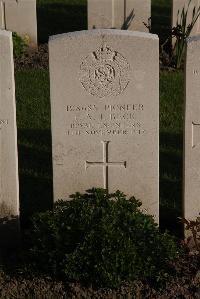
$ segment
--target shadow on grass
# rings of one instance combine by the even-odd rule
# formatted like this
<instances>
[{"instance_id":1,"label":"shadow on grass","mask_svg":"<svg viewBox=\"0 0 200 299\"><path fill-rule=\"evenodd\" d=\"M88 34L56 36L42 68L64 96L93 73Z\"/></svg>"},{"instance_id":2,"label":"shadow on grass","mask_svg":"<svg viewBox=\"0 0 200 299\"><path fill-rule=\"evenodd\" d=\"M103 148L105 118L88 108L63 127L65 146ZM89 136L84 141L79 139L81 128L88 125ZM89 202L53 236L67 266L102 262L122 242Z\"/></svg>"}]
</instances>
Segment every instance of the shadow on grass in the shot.
<instances>
[{"instance_id":1,"label":"shadow on grass","mask_svg":"<svg viewBox=\"0 0 200 299\"><path fill-rule=\"evenodd\" d=\"M19 247L20 241L20 234L19 217L17 216L10 216L8 217L1 217L0 220L0 234L1 238L0 245L0 259L2 256L3 253L4 255L4 250L6 251L9 249L16 249Z\"/></svg>"},{"instance_id":2,"label":"shadow on grass","mask_svg":"<svg viewBox=\"0 0 200 299\"><path fill-rule=\"evenodd\" d=\"M20 199L21 221L22 226L26 226L29 224L30 218L35 212L39 212L47 210L52 208L53 204L53 193L52 170L51 145L51 134L50 130L35 130L21 129L18 133L19 140L20 140L18 148L19 154L19 163Z\"/></svg>"},{"instance_id":3,"label":"shadow on grass","mask_svg":"<svg viewBox=\"0 0 200 299\"><path fill-rule=\"evenodd\" d=\"M160 135L160 226L162 230L167 229L174 234L178 236L182 236L183 230L182 225L178 217L182 217L182 157L182 149L183 139L181 134L162 132Z\"/></svg>"},{"instance_id":4,"label":"shadow on grass","mask_svg":"<svg viewBox=\"0 0 200 299\"><path fill-rule=\"evenodd\" d=\"M48 0L47 3L38 5L37 10L38 31L39 41L41 43L47 42L49 37L49 36L62 33L70 32L87 29L87 9L86 5L72 5L61 3L48 3Z\"/></svg>"},{"instance_id":5,"label":"shadow on grass","mask_svg":"<svg viewBox=\"0 0 200 299\"><path fill-rule=\"evenodd\" d=\"M158 35L160 39L160 44L163 44L169 36L170 35L171 27L171 7L170 3L166 2L163 6L159 3L155 3L157 1L153 1L155 2L152 4L152 18L151 16L152 22L152 32Z\"/></svg>"}]
</instances>

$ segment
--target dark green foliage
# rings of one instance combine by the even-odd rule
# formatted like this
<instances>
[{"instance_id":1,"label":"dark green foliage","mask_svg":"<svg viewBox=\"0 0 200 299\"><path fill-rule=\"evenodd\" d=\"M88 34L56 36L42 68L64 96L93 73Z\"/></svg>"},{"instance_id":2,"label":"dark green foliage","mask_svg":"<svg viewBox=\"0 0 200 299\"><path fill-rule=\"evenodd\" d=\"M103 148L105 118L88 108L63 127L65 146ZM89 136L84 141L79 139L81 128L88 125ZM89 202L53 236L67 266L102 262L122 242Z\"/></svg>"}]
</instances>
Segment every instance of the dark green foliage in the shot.
<instances>
[{"instance_id":1,"label":"dark green foliage","mask_svg":"<svg viewBox=\"0 0 200 299\"><path fill-rule=\"evenodd\" d=\"M193 1L189 0L187 7L185 9L185 5L182 10L183 11L178 11L177 20L175 28L172 29L172 37L175 37L175 44L173 50L173 61L174 65L178 70L181 66L183 61L184 54L185 56L186 42L187 38L189 37L197 21L200 16L200 6L196 7L194 5L192 13L192 19L188 25L188 16L189 8L192 2Z\"/></svg>"},{"instance_id":2,"label":"dark green foliage","mask_svg":"<svg viewBox=\"0 0 200 299\"><path fill-rule=\"evenodd\" d=\"M113 194L108 194L104 189L93 189L84 194L77 193L72 196L72 200L65 202L61 201L56 204L54 210L38 214L33 219L33 226L30 232L30 237L32 244L30 251L32 260L35 262L36 267L43 271L72 280L80 281L95 285L109 287L117 287L124 281L130 282L136 279L149 279L155 281L161 280L170 272L169 262L175 258L178 254L176 245L172 237L167 234L161 234L158 229L151 215L146 215L139 210L141 203L133 197L127 200L124 194L118 191Z\"/></svg>"},{"instance_id":3,"label":"dark green foliage","mask_svg":"<svg viewBox=\"0 0 200 299\"><path fill-rule=\"evenodd\" d=\"M200 217L197 217L196 220L188 220L184 218L180 218L181 222L185 225L185 230L188 231L188 238L185 240L187 245L188 245L191 250L194 251L195 249L195 253L199 255L200 258Z\"/></svg>"},{"instance_id":4,"label":"dark green foliage","mask_svg":"<svg viewBox=\"0 0 200 299\"><path fill-rule=\"evenodd\" d=\"M28 46L27 42L26 41L24 37L24 39L21 37L15 32L14 31L12 35L13 37L13 49L14 57L17 58L21 57L25 52Z\"/></svg>"}]
</instances>

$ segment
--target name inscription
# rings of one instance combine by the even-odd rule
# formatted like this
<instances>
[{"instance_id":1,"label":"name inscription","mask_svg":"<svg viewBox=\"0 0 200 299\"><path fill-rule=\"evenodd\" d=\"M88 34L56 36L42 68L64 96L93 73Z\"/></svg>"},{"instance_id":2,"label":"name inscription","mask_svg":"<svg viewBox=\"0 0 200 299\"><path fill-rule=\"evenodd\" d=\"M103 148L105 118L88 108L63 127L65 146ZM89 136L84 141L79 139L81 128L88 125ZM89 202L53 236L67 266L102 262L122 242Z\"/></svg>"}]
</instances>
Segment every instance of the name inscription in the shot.
<instances>
[{"instance_id":1,"label":"name inscription","mask_svg":"<svg viewBox=\"0 0 200 299\"><path fill-rule=\"evenodd\" d=\"M143 104L125 104L121 105L103 104L99 104L97 105L67 105L66 107L67 121L66 126L67 130L66 134L71 136L75 135L78 136L82 135L89 136L103 136L136 135L141 135L145 133L144 124L144 109L145 109Z\"/></svg>"}]
</instances>

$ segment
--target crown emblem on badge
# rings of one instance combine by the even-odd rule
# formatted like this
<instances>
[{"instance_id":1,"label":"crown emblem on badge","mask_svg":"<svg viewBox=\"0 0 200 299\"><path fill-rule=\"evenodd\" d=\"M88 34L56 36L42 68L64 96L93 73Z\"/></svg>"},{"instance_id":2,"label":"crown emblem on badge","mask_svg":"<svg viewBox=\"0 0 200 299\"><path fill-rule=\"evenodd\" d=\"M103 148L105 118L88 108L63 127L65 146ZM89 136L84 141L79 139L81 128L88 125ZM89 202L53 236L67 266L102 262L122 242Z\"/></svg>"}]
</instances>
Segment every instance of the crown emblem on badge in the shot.
<instances>
[{"instance_id":1,"label":"crown emblem on badge","mask_svg":"<svg viewBox=\"0 0 200 299\"><path fill-rule=\"evenodd\" d=\"M113 61L114 58L116 54L113 50L104 44L103 46L98 49L98 50L93 53L96 59L96 60L101 61Z\"/></svg>"},{"instance_id":2,"label":"crown emblem on badge","mask_svg":"<svg viewBox=\"0 0 200 299\"><path fill-rule=\"evenodd\" d=\"M103 44L96 50L90 53L82 62L80 66L80 80L83 88L90 94L99 98L104 98L110 96L116 96L121 94L125 90L129 83L129 74L130 66L128 62L125 57L121 55L118 51L113 50L112 48L105 44Z\"/></svg>"}]
</instances>

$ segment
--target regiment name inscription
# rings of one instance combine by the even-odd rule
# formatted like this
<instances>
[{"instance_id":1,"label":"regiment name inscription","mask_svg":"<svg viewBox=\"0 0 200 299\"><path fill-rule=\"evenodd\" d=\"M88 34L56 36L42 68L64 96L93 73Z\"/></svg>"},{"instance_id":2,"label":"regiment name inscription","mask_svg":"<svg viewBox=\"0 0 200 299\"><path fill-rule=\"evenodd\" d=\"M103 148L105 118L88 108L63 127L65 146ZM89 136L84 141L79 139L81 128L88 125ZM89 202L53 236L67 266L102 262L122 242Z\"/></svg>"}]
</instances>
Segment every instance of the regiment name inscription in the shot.
<instances>
[{"instance_id":1,"label":"regiment name inscription","mask_svg":"<svg viewBox=\"0 0 200 299\"><path fill-rule=\"evenodd\" d=\"M145 133L144 124L143 122L144 106L143 104L135 104L113 105L100 104L96 105L66 105L67 121L66 125L67 131L67 135L77 135L75 136L86 135L108 136L111 135L141 135Z\"/></svg>"}]
</instances>

